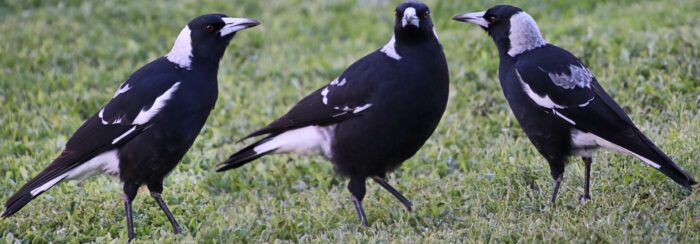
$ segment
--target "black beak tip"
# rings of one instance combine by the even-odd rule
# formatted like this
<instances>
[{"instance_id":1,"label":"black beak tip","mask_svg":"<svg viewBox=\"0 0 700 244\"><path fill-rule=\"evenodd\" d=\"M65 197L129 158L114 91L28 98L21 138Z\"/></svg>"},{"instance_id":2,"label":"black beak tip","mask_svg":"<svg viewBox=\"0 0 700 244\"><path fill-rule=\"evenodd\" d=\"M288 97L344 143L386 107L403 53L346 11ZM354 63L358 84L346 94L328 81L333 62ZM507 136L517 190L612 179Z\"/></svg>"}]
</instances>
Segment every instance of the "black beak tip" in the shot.
<instances>
[{"instance_id":1,"label":"black beak tip","mask_svg":"<svg viewBox=\"0 0 700 244\"><path fill-rule=\"evenodd\" d=\"M463 22L464 22L469 18L460 17L463 15L455 15L457 16L453 16L452 19L456 21Z\"/></svg>"},{"instance_id":2,"label":"black beak tip","mask_svg":"<svg viewBox=\"0 0 700 244\"><path fill-rule=\"evenodd\" d=\"M258 20L252 19L250 19L250 22L246 23L245 26L251 28L249 27L254 27L259 25L261 24Z\"/></svg>"}]
</instances>

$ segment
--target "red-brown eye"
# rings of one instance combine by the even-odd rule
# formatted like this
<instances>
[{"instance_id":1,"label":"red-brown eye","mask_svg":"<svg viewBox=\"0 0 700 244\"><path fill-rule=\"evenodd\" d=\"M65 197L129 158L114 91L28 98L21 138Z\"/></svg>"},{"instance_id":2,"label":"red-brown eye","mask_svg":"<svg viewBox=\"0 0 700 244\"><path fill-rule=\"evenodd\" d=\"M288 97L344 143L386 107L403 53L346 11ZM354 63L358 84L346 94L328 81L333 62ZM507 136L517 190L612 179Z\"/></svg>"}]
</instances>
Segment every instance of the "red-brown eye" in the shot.
<instances>
[{"instance_id":1,"label":"red-brown eye","mask_svg":"<svg viewBox=\"0 0 700 244\"><path fill-rule=\"evenodd\" d=\"M495 16L491 16L489 19L490 24L491 23L495 23L497 19Z\"/></svg>"},{"instance_id":2,"label":"red-brown eye","mask_svg":"<svg viewBox=\"0 0 700 244\"><path fill-rule=\"evenodd\" d=\"M424 11L423 17L426 18L430 15L430 11L426 11L425 13Z\"/></svg>"},{"instance_id":3,"label":"red-brown eye","mask_svg":"<svg viewBox=\"0 0 700 244\"><path fill-rule=\"evenodd\" d=\"M205 28L207 32L213 32L217 29L212 25L207 25Z\"/></svg>"}]
</instances>

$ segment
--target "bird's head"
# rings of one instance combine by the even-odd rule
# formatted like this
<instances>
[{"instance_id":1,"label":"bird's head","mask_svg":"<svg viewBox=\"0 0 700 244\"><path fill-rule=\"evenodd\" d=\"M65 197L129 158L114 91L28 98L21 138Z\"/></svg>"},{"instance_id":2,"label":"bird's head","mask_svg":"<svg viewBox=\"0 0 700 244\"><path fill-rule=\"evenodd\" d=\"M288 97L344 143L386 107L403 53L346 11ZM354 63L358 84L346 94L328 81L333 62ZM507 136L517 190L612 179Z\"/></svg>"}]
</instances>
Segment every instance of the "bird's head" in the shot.
<instances>
[{"instance_id":1,"label":"bird's head","mask_svg":"<svg viewBox=\"0 0 700 244\"><path fill-rule=\"evenodd\" d=\"M212 61L219 62L225 51L227 46L238 31L256 26L261 23L253 19L228 17L223 14L207 14L195 18L188 23L182 30L178 36L170 52L167 56L168 59L183 68L190 69L193 60Z\"/></svg>"},{"instance_id":2,"label":"bird's head","mask_svg":"<svg viewBox=\"0 0 700 244\"><path fill-rule=\"evenodd\" d=\"M531 16L519 8L508 5L497 5L487 10L480 12L465 13L453 17L454 20L458 21L471 23L479 26L485 30L493 39L500 51L513 57L524 52L548 44L542 36L536 23Z\"/></svg>"},{"instance_id":3,"label":"bird's head","mask_svg":"<svg viewBox=\"0 0 700 244\"><path fill-rule=\"evenodd\" d=\"M406 2L397 6L395 10L395 15L396 17L394 31L396 39L400 41L418 41L434 37L433 23L430 14L430 10L428 6L422 3L414 2Z\"/></svg>"}]
</instances>

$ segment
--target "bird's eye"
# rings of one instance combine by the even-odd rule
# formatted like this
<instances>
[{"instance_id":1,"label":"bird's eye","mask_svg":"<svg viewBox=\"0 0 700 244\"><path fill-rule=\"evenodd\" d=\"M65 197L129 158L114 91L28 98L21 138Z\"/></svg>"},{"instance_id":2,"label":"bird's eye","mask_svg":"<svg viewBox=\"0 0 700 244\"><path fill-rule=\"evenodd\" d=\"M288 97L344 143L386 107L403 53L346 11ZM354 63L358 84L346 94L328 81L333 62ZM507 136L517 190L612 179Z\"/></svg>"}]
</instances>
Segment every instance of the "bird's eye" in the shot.
<instances>
[{"instance_id":1,"label":"bird's eye","mask_svg":"<svg viewBox=\"0 0 700 244\"><path fill-rule=\"evenodd\" d=\"M396 17L402 17L402 14L400 12L396 11L395 14Z\"/></svg>"},{"instance_id":2,"label":"bird's eye","mask_svg":"<svg viewBox=\"0 0 700 244\"><path fill-rule=\"evenodd\" d=\"M212 25L207 25L205 28L206 31L209 32L213 32L217 29Z\"/></svg>"},{"instance_id":3,"label":"bird's eye","mask_svg":"<svg viewBox=\"0 0 700 244\"><path fill-rule=\"evenodd\" d=\"M497 19L495 16L491 16L490 18L489 16L489 22L493 24L494 23L498 20Z\"/></svg>"},{"instance_id":4,"label":"bird's eye","mask_svg":"<svg viewBox=\"0 0 700 244\"><path fill-rule=\"evenodd\" d=\"M430 11L426 11L425 13L424 11L423 17L426 18L430 15Z\"/></svg>"}]
</instances>

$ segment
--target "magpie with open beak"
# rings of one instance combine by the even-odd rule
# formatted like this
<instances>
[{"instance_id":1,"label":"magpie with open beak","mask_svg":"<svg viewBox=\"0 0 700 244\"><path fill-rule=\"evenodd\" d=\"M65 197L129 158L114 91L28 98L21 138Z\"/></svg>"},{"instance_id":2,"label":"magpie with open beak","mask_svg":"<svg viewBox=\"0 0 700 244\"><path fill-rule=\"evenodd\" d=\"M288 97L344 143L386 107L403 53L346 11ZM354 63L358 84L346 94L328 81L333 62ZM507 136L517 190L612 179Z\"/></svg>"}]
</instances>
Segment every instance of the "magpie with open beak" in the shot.
<instances>
[{"instance_id":1,"label":"magpie with open beak","mask_svg":"<svg viewBox=\"0 0 700 244\"><path fill-rule=\"evenodd\" d=\"M533 18L521 9L506 5L497 5L484 12L467 13L455 16L454 20L471 23L479 26L485 30L495 43L500 57L499 74L500 83L506 98L516 118L530 140L549 163L554 185L551 202L555 203L567 161L570 156L581 156L585 167L585 179L584 194L579 198L583 202L590 199L590 174L593 153L599 147L634 156L646 164L658 170L682 186L688 188L697 182L678 166L637 128L629 117L611 97L607 94L587 67L571 53L561 48L546 42Z\"/></svg>"},{"instance_id":2,"label":"magpie with open beak","mask_svg":"<svg viewBox=\"0 0 700 244\"><path fill-rule=\"evenodd\" d=\"M331 82L302 99L286 114L266 126L248 135L243 139L260 136L264 137L232 155L218 170L222 171L240 167L264 155L285 153L318 154L331 161L340 175L349 177L348 189L352 195L353 202L362 225L368 225L362 202L366 192L365 179L371 178L401 201L410 212L413 204L387 182L386 175L415 154L432 134L445 110L448 96L449 75L445 56L434 30L428 6L421 3L409 2L398 5L395 11L394 35L385 46L358 60Z\"/></svg>"},{"instance_id":3,"label":"magpie with open beak","mask_svg":"<svg viewBox=\"0 0 700 244\"><path fill-rule=\"evenodd\" d=\"M181 229L162 197L164 178L180 161L189 149L202 128L217 99L217 74L220 61L229 43L237 31L259 25L256 20L241 18L231 18L221 14L207 14L194 19L182 29L171 50L166 56L157 59L139 69L120 85L110 101L80 127L68 141L63 152L45 169L27 183L6 202L2 217L12 216L32 200L58 183L69 180L80 179L97 174L105 174L117 177L123 182L123 189L129 240L134 238L131 202L136 198L138 187L146 184L152 196L169 219L176 233L180 233Z\"/></svg>"}]
</instances>

